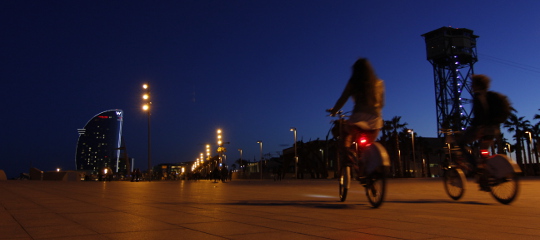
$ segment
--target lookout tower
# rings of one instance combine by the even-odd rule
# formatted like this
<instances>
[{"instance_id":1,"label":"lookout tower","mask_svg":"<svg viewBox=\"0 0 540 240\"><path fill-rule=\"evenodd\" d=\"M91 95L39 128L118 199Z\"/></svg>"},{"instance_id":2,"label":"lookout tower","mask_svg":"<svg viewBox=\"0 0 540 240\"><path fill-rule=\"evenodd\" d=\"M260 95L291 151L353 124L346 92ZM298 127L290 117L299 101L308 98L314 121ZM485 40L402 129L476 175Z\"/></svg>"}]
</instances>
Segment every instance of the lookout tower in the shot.
<instances>
[{"instance_id":1,"label":"lookout tower","mask_svg":"<svg viewBox=\"0 0 540 240\"><path fill-rule=\"evenodd\" d=\"M433 66L435 89L436 106L438 137L444 136L440 129L450 129L454 131L462 131L470 122L471 112L464 108L464 104L470 104L472 101L472 90L470 84L470 78L474 74L473 65L478 61L476 49L476 40L478 36L474 35L472 30L461 28L442 27L436 30L420 35L425 38L427 59Z\"/></svg>"}]
</instances>

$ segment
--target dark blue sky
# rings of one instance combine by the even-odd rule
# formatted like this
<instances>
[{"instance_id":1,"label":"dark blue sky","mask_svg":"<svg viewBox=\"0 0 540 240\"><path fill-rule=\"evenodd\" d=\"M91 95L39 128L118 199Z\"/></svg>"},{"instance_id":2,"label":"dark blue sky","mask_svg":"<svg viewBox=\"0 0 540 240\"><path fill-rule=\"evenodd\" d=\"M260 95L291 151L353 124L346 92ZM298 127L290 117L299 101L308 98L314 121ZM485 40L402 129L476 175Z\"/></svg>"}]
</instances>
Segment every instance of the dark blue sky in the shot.
<instances>
[{"instance_id":1,"label":"dark blue sky","mask_svg":"<svg viewBox=\"0 0 540 240\"><path fill-rule=\"evenodd\" d=\"M387 95L384 119L399 116L422 137L433 137L437 135L432 65L426 60L425 44L421 34L446 26L472 29L479 36L478 45L479 62L475 64L475 72L490 75L493 80L492 89L508 94L519 114L531 120L540 107L538 96L540 69L540 26L540 1L378 1L367 5L361 1L196 1L1 1L0 6L1 53L0 72L3 86L0 155L0 167L11 177L27 171L31 164L47 172L58 167L73 170L78 130L94 115L105 110L118 108L124 110L124 135L129 154L142 169L146 166L147 117L141 110L141 83L150 82L153 106L152 114L153 164L195 160L206 144L216 144L216 128L223 129L230 160L239 158L238 148L243 149L244 157L251 160L259 156L258 140L263 140L263 152L276 155L278 151L293 144L293 135L288 128L297 127L299 140L324 139L331 124L324 110L331 107L339 96L349 76L352 63L360 56L371 60L379 76L386 82Z\"/></svg>"}]
</instances>

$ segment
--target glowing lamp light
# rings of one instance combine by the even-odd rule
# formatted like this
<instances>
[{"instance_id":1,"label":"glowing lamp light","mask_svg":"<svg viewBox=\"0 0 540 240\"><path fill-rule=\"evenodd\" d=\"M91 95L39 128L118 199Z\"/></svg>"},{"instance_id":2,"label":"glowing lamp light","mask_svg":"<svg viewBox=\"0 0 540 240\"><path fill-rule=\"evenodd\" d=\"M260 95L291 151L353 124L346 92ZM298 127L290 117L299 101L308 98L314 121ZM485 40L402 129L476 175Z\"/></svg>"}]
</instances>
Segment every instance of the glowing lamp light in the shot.
<instances>
[{"instance_id":1,"label":"glowing lamp light","mask_svg":"<svg viewBox=\"0 0 540 240\"><path fill-rule=\"evenodd\" d=\"M149 105L146 104L142 106L142 109L145 111L149 110Z\"/></svg>"},{"instance_id":2,"label":"glowing lamp light","mask_svg":"<svg viewBox=\"0 0 540 240\"><path fill-rule=\"evenodd\" d=\"M486 149L482 149L481 151L481 155L484 157L489 156L489 151Z\"/></svg>"}]
</instances>

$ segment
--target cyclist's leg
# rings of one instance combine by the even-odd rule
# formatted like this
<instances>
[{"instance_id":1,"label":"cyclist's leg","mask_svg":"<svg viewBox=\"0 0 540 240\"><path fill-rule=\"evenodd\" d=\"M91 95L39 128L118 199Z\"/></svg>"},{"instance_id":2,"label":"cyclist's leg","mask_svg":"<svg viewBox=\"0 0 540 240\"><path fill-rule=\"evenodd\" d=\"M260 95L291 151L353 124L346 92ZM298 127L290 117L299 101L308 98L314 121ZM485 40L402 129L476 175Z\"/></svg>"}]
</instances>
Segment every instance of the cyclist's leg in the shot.
<instances>
[{"instance_id":1,"label":"cyclist's leg","mask_svg":"<svg viewBox=\"0 0 540 240\"><path fill-rule=\"evenodd\" d=\"M470 152L467 149L467 144L471 143L481 138L481 130L479 126L472 126L468 128L467 128L462 136L456 138L456 142L460 149L461 153L465 160L469 162L474 171L476 171L477 165L476 157Z\"/></svg>"},{"instance_id":2,"label":"cyclist's leg","mask_svg":"<svg viewBox=\"0 0 540 240\"><path fill-rule=\"evenodd\" d=\"M377 138L380 131L380 129L370 130L365 130L361 129L360 131L359 129L359 135L364 136L366 139L370 144L376 141ZM358 160L359 172L360 170L363 174L364 173L365 163L365 159L361 159L361 153L363 149L361 147L358 152L359 155Z\"/></svg>"},{"instance_id":3,"label":"cyclist's leg","mask_svg":"<svg viewBox=\"0 0 540 240\"><path fill-rule=\"evenodd\" d=\"M480 149L483 150L488 150L493 144L495 140L499 138L500 134L500 130L498 125L496 126L485 126L481 128ZM478 182L480 186L480 190L485 191L490 191L488 184L488 177L484 155L478 161L477 171L478 177Z\"/></svg>"},{"instance_id":4,"label":"cyclist's leg","mask_svg":"<svg viewBox=\"0 0 540 240\"><path fill-rule=\"evenodd\" d=\"M344 139L343 146L343 153L345 154L344 158L344 162L346 166L351 166L353 170L354 168L355 173L359 174L358 170L357 161L357 146L353 143L359 134L358 129L357 130L354 126L348 125L346 126L345 127L346 131L346 135Z\"/></svg>"}]
</instances>

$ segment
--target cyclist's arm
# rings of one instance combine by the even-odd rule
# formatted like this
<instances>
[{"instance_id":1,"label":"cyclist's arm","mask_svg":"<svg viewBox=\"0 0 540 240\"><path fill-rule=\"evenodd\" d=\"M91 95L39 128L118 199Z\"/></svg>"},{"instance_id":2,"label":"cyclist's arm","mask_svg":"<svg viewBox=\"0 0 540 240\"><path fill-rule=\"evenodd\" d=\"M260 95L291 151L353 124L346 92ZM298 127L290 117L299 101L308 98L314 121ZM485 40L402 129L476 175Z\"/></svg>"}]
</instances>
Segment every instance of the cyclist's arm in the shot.
<instances>
[{"instance_id":1,"label":"cyclist's arm","mask_svg":"<svg viewBox=\"0 0 540 240\"><path fill-rule=\"evenodd\" d=\"M351 89L350 84L347 84L343 92L340 97L337 101L334 106L330 111L331 114L334 115L344 106L348 99L351 95Z\"/></svg>"}]
</instances>

